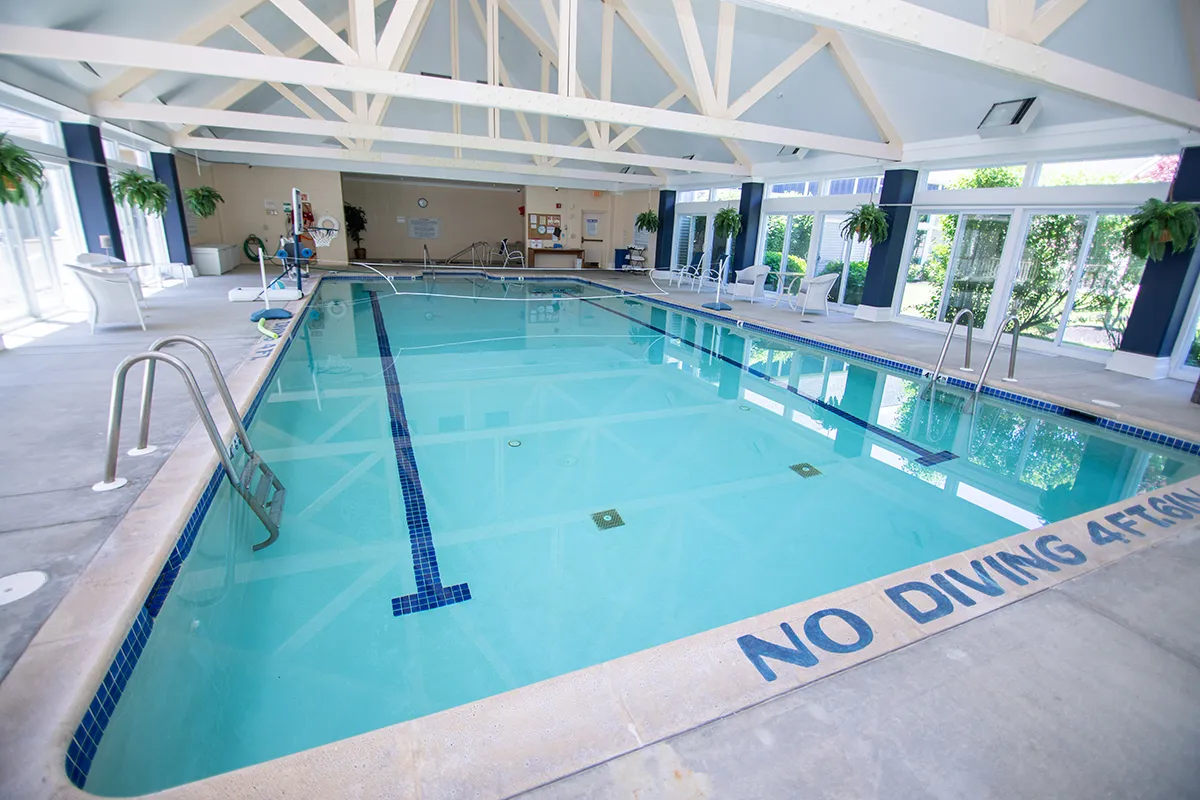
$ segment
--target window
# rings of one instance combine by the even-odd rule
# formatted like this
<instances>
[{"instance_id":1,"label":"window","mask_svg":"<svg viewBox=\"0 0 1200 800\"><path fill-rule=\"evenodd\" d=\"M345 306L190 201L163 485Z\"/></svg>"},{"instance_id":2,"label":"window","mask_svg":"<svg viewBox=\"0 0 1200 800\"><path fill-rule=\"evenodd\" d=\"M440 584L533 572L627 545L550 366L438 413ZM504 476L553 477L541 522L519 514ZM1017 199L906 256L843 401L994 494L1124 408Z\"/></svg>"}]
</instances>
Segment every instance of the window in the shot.
<instances>
[{"instance_id":1,"label":"window","mask_svg":"<svg viewBox=\"0 0 1200 800\"><path fill-rule=\"evenodd\" d=\"M679 192L676 200L677 204L705 202L709 201L710 197L710 189L699 189L697 190L683 191Z\"/></svg>"},{"instance_id":2,"label":"window","mask_svg":"<svg viewBox=\"0 0 1200 800\"><path fill-rule=\"evenodd\" d=\"M1026 165L1012 165L929 172L926 188L933 191L977 188L1018 187L1023 184L1026 171Z\"/></svg>"},{"instance_id":3,"label":"window","mask_svg":"<svg viewBox=\"0 0 1200 800\"><path fill-rule=\"evenodd\" d=\"M947 214L923 213L918 216L915 243L901 303L901 313L938 321L950 321L960 309L971 308L975 327L981 329L984 325L1010 221L1009 214Z\"/></svg>"},{"instance_id":4,"label":"window","mask_svg":"<svg viewBox=\"0 0 1200 800\"><path fill-rule=\"evenodd\" d=\"M706 241L708 233L708 219L706 215L681 215L678 222L675 251L676 251L676 263L679 267L693 264L698 256L703 257L706 247Z\"/></svg>"},{"instance_id":5,"label":"window","mask_svg":"<svg viewBox=\"0 0 1200 800\"><path fill-rule=\"evenodd\" d=\"M820 185L818 181L806 181L803 182L776 184L770 186L768 192L768 197L795 197L818 196Z\"/></svg>"},{"instance_id":6,"label":"window","mask_svg":"<svg viewBox=\"0 0 1200 800\"><path fill-rule=\"evenodd\" d=\"M1135 258L1122 245L1122 233L1128 218L1124 214L1037 214L1030 218L1022 257L1010 296L1007 313L1017 315L1022 334L1053 343L1086 347L1103 351L1114 351L1119 345L1137 292L1145 262Z\"/></svg>"},{"instance_id":7,"label":"window","mask_svg":"<svg viewBox=\"0 0 1200 800\"><path fill-rule=\"evenodd\" d=\"M1172 182L1179 166L1180 155L1157 155L1130 158L1050 163L1042 164L1036 185L1044 187L1049 186L1166 183Z\"/></svg>"},{"instance_id":8,"label":"window","mask_svg":"<svg viewBox=\"0 0 1200 800\"><path fill-rule=\"evenodd\" d=\"M118 219L124 251L125 261L147 264L166 264L170 261L161 217L148 215L140 210L123 203L116 206ZM110 172L110 179L116 180L116 173L127 171L118 169Z\"/></svg>"},{"instance_id":9,"label":"window","mask_svg":"<svg viewBox=\"0 0 1200 800\"><path fill-rule=\"evenodd\" d=\"M85 248L68 175L65 166L44 162L46 185L39 200L28 206L13 204L0 206L0 325L26 318L38 318L56 313L64 308L63 285L59 265L71 261Z\"/></svg>"},{"instance_id":10,"label":"window","mask_svg":"<svg viewBox=\"0 0 1200 800\"><path fill-rule=\"evenodd\" d=\"M740 200L741 192L741 186L735 187L726 187L716 189L714 194L715 200L724 202Z\"/></svg>"},{"instance_id":11,"label":"window","mask_svg":"<svg viewBox=\"0 0 1200 800\"><path fill-rule=\"evenodd\" d=\"M773 270L767 278L766 287L769 291L778 289L782 277L804 276L806 269L814 222L813 215L770 215L766 219L763 262ZM793 281L790 286L785 281L784 288L794 292L799 289L799 281Z\"/></svg>"},{"instance_id":12,"label":"window","mask_svg":"<svg viewBox=\"0 0 1200 800\"><path fill-rule=\"evenodd\" d=\"M102 142L104 154L111 167L118 169L122 166L137 166L147 169L151 169L151 159L148 151L133 147L114 140L105 138Z\"/></svg>"},{"instance_id":13,"label":"window","mask_svg":"<svg viewBox=\"0 0 1200 800\"><path fill-rule=\"evenodd\" d=\"M869 194L877 191L882 181L882 176L872 176L868 177L837 179L830 180L828 195L863 194Z\"/></svg>"},{"instance_id":14,"label":"window","mask_svg":"<svg viewBox=\"0 0 1200 800\"><path fill-rule=\"evenodd\" d=\"M858 242L855 238L847 239L842 237L841 230L846 218L841 214L828 214L822 218L815 268L810 274L814 276L835 273L839 275L830 295L831 301L847 305L857 305L861 300L868 264L871 246L869 242Z\"/></svg>"},{"instance_id":15,"label":"window","mask_svg":"<svg viewBox=\"0 0 1200 800\"><path fill-rule=\"evenodd\" d=\"M0 130L13 136L49 144L60 145L59 134L59 127L51 121L5 106L0 106Z\"/></svg>"}]
</instances>

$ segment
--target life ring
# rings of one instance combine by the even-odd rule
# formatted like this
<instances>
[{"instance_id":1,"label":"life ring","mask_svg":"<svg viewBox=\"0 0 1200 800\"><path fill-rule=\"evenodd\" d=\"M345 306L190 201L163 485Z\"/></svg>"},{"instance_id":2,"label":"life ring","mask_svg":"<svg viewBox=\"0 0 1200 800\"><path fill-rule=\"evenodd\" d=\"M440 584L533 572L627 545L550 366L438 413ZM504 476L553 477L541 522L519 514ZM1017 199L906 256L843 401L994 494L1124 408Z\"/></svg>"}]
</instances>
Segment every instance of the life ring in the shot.
<instances>
[{"instance_id":1,"label":"life ring","mask_svg":"<svg viewBox=\"0 0 1200 800\"><path fill-rule=\"evenodd\" d=\"M317 222L315 227L332 228L340 232L340 226L338 220L334 217L330 215L323 215Z\"/></svg>"}]
</instances>

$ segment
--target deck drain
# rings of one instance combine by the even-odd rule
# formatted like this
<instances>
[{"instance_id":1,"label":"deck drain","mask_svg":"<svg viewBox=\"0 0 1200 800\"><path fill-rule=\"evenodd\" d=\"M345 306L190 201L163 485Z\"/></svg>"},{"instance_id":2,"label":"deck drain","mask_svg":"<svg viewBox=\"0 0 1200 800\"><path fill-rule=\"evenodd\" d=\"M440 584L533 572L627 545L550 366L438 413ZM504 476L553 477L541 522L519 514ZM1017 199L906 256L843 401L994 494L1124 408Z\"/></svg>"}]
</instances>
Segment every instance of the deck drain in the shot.
<instances>
[{"instance_id":1,"label":"deck drain","mask_svg":"<svg viewBox=\"0 0 1200 800\"><path fill-rule=\"evenodd\" d=\"M0 578L0 605L4 605L18 600L31 594L43 586L47 581L48 577L46 573L39 571L28 571L11 574Z\"/></svg>"},{"instance_id":2,"label":"deck drain","mask_svg":"<svg viewBox=\"0 0 1200 800\"><path fill-rule=\"evenodd\" d=\"M598 529L605 530L625 525L624 522L616 508L603 511L594 513L590 516Z\"/></svg>"},{"instance_id":3,"label":"deck drain","mask_svg":"<svg viewBox=\"0 0 1200 800\"><path fill-rule=\"evenodd\" d=\"M746 405L741 405L740 404L739 409L743 411L751 411L750 406Z\"/></svg>"},{"instance_id":4,"label":"deck drain","mask_svg":"<svg viewBox=\"0 0 1200 800\"><path fill-rule=\"evenodd\" d=\"M509 440L507 444L511 447L520 447L522 443L518 440Z\"/></svg>"},{"instance_id":5,"label":"deck drain","mask_svg":"<svg viewBox=\"0 0 1200 800\"><path fill-rule=\"evenodd\" d=\"M1114 402L1098 399L1092 399L1091 402L1097 405L1108 408L1121 408L1120 404Z\"/></svg>"},{"instance_id":6,"label":"deck drain","mask_svg":"<svg viewBox=\"0 0 1200 800\"><path fill-rule=\"evenodd\" d=\"M792 465L789 468L801 477L804 478L809 478L821 474L819 470L809 463L805 462Z\"/></svg>"}]
</instances>

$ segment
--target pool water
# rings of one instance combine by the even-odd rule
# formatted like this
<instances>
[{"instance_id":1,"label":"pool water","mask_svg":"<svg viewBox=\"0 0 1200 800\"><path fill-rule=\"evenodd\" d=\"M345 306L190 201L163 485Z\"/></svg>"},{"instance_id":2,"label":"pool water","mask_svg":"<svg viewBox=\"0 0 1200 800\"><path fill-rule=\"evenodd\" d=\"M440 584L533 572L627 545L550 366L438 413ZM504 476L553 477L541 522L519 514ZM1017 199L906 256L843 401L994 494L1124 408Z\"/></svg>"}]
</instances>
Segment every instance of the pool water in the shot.
<instances>
[{"instance_id":1,"label":"pool water","mask_svg":"<svg viewBox=\"0 0 1200 800\"><path fill-rule=\"evenodd\" d=\"M106 796L141 794L245 766L469 702L823 594L1083 512L1200 473L1200 460L1080 422L985 398L973 414L963 413L963 393L939 391L931 404L920 397L924 382L915 378L586 286L441 279L427 284L325 281L250 426L253 442L289 490L279 542L255 554L249 546L265 537L260 524L225 483L214 502L99 746L86 789Z\"/></svg>"}]
</instances>

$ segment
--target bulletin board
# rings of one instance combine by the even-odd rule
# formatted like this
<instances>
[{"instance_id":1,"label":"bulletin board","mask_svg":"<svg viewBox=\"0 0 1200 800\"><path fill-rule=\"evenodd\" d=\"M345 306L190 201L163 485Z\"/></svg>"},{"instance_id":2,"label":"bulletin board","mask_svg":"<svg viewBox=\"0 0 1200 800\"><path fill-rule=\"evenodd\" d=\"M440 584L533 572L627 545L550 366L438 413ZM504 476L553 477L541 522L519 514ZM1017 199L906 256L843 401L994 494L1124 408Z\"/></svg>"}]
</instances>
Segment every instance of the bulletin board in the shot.
<instances>
[{"instance_id":1,"label":"bulletin board","mask_svg":"<svg viewBox=\"0 0 1200 800\"><path fill-rule=\"evenodd\" d=\"M563 246L564 240L561 214L535 214L531 213L528 217L528 228L526 238L530 249L549 249Z\"/></svg>"}]
</instances>

